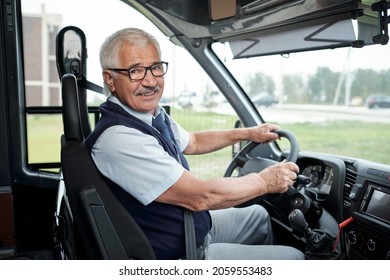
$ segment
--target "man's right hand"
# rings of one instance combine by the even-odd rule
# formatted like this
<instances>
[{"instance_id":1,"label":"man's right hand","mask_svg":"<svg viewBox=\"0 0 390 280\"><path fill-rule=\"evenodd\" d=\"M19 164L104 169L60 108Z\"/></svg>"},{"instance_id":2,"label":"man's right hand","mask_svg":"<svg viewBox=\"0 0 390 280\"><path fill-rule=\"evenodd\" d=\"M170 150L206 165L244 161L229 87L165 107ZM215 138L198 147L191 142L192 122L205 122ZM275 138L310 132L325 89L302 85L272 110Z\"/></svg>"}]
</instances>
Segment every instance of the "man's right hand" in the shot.
<instances>
[{"instance_id":1,"label":"man's right hand","mask_svg":"<svg viewBox=\"0 0 390 280\"><path fill-rule=\"evenodd\" d=\"M283 193L287 191L294 183L297 178L297 174L299 171L299 167L295 163L284 161L271 166L259 172L259 174L267 185L268 187L268 193Z\"/></svg>"}]
</instances>

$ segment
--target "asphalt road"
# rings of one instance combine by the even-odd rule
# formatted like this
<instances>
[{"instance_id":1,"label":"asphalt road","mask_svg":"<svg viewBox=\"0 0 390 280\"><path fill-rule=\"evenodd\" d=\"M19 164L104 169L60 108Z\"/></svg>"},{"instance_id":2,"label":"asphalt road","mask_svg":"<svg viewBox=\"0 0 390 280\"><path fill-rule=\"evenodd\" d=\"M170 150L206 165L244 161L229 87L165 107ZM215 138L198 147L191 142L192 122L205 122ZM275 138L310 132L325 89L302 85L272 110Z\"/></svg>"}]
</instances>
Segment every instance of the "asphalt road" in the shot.
<instances>
[{"instance_id":1,"label":"asphalt road","mask_svg":"<svg viewBox=\"0 0 390 280\"><path fill-rule=\"evenodd\" d=\"M365 122L371 122L390 123L390 109L370 109L363 107L332 106L330 105L326 106L318 105L279 105L267 108L265 107L258 107L261 114L267 122L282 122L284 123L289 122L293 123L302 122L320 122L338 120L349 120Z\"/></svg>"}]
</instances>

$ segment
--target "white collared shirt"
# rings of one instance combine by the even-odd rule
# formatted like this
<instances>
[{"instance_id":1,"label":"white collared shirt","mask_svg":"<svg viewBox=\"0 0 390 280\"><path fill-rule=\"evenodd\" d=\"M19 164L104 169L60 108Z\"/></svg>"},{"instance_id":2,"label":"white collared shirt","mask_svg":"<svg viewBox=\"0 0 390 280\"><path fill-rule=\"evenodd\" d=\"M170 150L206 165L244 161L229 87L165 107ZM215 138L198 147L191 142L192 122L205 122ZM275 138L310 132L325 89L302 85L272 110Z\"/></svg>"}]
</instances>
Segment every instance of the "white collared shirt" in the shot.
<instances>
[{"instance_id":1,"label":"white collared shirt","mask_svg":"<svg viewBox=\"0 0 390 280\"><path fill-rule=\"evenodd\" d=\"M110 179L129 193L145 205L153 201L175 183L184 172L184 168L172 157L166 153L155 137L143 133L136 129L120 125L116 125L109 128L103 132L96 142L92 149L92 157L97 167L102 174ZM179 148L183 151L189 143L189 133L168 116ZM141 113L126 106L118 99L114 95L110 95L109 100L119 105L130 114L150 125L152 124L153 115L149 113ZM159 107L157 113L164 109Z\"/></svg>"}]
</instances>

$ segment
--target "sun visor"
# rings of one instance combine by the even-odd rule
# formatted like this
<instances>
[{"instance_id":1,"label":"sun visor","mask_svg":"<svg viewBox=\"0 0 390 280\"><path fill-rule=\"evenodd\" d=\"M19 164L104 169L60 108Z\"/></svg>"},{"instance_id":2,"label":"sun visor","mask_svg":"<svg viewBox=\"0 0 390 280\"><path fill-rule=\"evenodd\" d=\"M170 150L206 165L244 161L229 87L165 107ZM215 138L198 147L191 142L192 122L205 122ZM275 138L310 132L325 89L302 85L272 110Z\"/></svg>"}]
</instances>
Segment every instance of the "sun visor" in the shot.
<instances>
[{"instance_id":1,"label":"sun visor","mask_svg":"<svg viewBox=\"0 0 390 280\"><path fill-rule=\"evenodd\" d=\"M286 54L294 52L304 51L328 48L333 48L350 46L359 39L355 31L354 24L349 15L337 15L329 18L304 22L300 23L287 25L266 30L257 33L253 33L240 38L235 38L228 40L233 54L234 58L243 58L266 55L277 54Z\"/></svg>"}]
</instances>

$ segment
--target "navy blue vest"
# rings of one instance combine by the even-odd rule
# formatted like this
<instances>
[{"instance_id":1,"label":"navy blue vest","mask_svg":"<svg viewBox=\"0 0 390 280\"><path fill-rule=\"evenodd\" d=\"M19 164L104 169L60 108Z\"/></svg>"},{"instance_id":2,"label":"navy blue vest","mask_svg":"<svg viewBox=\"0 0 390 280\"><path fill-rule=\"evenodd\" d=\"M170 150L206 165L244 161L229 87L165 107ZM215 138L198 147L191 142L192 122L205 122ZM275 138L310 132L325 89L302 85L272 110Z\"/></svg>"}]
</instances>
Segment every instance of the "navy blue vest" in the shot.
<instances>
[{"instance_id":1,"label":"navy blue vest","mask_svg":"<svg viewBox=\"0 0 390 280\"><path fill-rule=\"evenodd\" d=\"M141 203L127 192L113 182L108 178L105 179L115 195L134 218L142 229L149 240L155 252L157 259L177 259L185 257L185 238L183 208L178 206L157 202L153 202L146 206ZM120 106L108 100L99 107L101 117L95 128L85 141L90 153L93 146L101 134L108 128L115 125L121 125L137 129L144 133L156 138L167 153L168 153L177 160L176 150L172 149L172 145L167 144L165 139L151 126L128 113ZM202 211L200 212L193 212L197 245L201 244L211 227L211 219L208 211ZM182 160L182 166L188 169L188 162Z\"/></svg>"}]
</instances>

